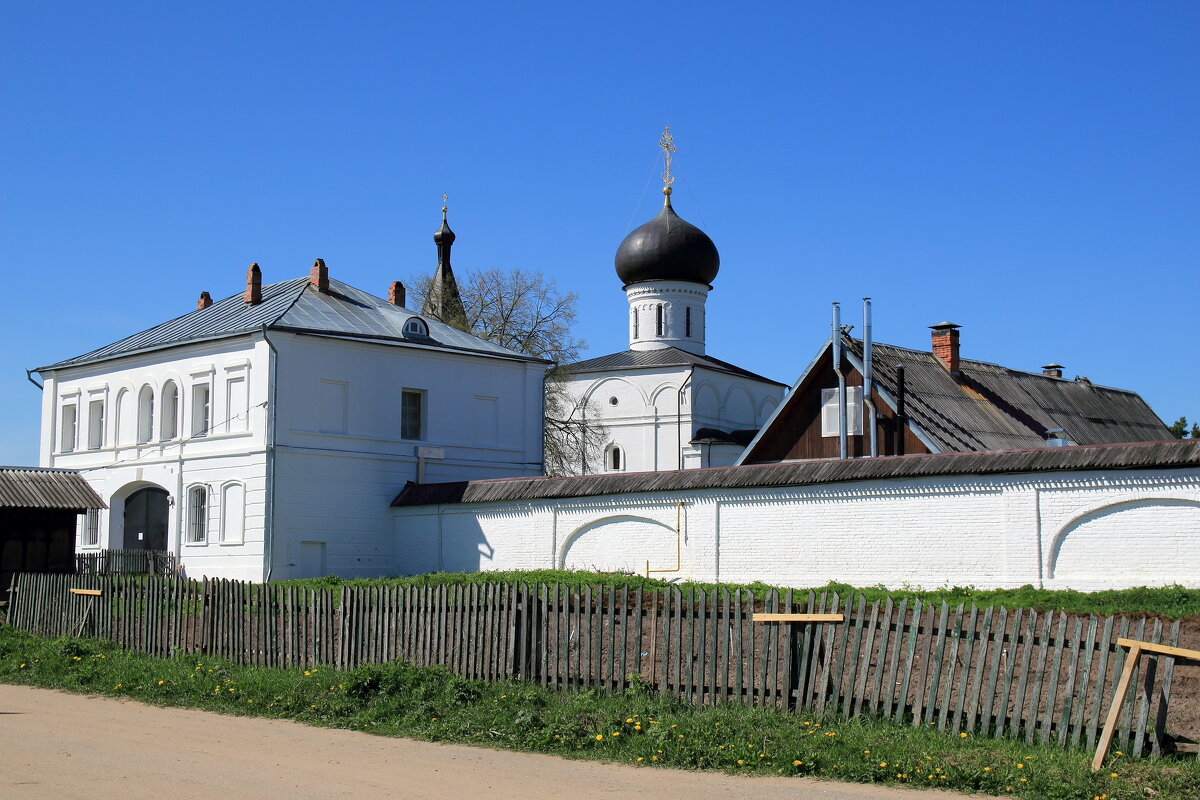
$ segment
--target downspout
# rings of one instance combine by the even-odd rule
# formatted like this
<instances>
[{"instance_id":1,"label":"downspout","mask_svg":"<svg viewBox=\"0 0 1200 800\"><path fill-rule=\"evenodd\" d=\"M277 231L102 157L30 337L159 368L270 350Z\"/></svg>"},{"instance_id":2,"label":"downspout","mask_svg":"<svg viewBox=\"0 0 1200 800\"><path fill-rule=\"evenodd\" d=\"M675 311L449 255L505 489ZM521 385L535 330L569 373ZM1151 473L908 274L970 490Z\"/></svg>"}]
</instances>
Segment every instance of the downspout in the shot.
<instances>
[{"instance_id":1,"label":"downspout","mask_svg":"<svg viewBox=\"0 0 1200 800\"><path fill-rule=\"evenodd\" d=\"M839 447L839 458L843 459L847 458L847 416L846 383L841 367L842 344L841 337L840 310L840 303L834 301L832 313L833 370L838 378Z\"/></svg>"},{"instance_id":2,"label":"downspout","mask_svg":"<svg viewBox=\"0 0 1200 800\"><path fill-rule=\"evenodd\" d=\"M878 455L876 432L876 412L873 400L873 351L871 309L871 297L864 297L864 382L862 399L864 407L863 419L869 426L869 450L871 458Z\"/></svg>"},{"instance_id":3,"label":"downspout","mask_svg":"<svg viewBox=\"0 0 1200 800\"><path fill-rule=\"evenodd\" d=\"M684 390L687 385L693 378L696 366L693 364L685 381L681 385L677 393L677 439L678 461L678 470L684 469L681 427L682 417L682 402L684 394Z\"/></svg>"},{"instance_id":4,"label":"downspout","mask_svg":"<svg viewBox=\"0 0 1200 800\"><path fill-rule=\"evenodd\" d=\"M32 378L33 370L26 369L27 380L35 386L40 390L44 389L43 385L38 383L37 381Z\"/></svg>"},{"instance_id":5,"label":"downspout","mask_svg":"<svg viewBox=\"0 0 1200 800\"><path fill-rule=\"evenodd\" d=\"M268 337L266 325L262 330L263 339L270 351L269 364L267 415L267 439L265 448L266 484L266 493L264 515L264 582L270 582L273 570L273 529L275 482L275 466L276 416L275 409L277 394L277 371L278 351Z\"/></svg>"}]
</instances>

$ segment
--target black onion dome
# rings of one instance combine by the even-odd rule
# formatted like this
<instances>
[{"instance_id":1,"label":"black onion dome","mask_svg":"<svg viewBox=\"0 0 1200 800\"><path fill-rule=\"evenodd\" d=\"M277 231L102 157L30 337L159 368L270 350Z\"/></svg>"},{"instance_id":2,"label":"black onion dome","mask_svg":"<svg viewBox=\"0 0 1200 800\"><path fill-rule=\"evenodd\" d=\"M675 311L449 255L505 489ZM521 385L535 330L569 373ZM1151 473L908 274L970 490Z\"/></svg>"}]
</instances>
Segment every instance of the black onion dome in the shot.
<instances>
[{"instance_id":1,"label":"black onion dome","mask_svg":"<svg viewBox=\"0 0 1200 800\"><path fill-rule=\"evenodd\" d=\"M719 271L719 255L714 243L703 231L679 217L672 209L669 194L659 214L630 233L622 242L616 252L614 261L617 274L625 285L646 281L659 280L682 281L709 285Z\"/></svg>"},{"instance_id":2,"label":"black onion dome","mask_svg":"<svg viewBox=\"0 0 1200 800\"><path fill-rule=\"evenodd\" d=\"M452 244L457 237L448 225L446 218L446 209L443 207L443 218L441 226L434 234L433 237L435 244Z\"/></svg>"}]
</instances>

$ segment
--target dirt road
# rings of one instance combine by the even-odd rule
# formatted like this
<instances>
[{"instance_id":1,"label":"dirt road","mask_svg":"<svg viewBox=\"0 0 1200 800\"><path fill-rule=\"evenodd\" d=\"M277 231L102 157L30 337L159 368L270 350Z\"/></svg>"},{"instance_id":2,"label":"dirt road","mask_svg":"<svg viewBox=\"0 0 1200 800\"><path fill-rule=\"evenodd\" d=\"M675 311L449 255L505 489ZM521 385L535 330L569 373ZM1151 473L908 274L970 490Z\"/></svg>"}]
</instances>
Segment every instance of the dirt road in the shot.
<instances>
[{"instance_id":1,"label":"dirt road","mask_svg":"<svg viewBox=\"0 0 1200 800\"><path fill-rule=\"evenodd\" d=\"M659 800L721 798L813 800L953 800L964 796L945 792L905 790L787 778L750 778L580 761L455 745L443 745L307 726L287 721L225 716L199 711L161 708L133 702L0 684L0 797L22 800L118 797L123 800L146 798L275 798L329 800L336 798L391 798L443 800L480 797L543 800L645 796Z\"/></svg>"}]
</instances>

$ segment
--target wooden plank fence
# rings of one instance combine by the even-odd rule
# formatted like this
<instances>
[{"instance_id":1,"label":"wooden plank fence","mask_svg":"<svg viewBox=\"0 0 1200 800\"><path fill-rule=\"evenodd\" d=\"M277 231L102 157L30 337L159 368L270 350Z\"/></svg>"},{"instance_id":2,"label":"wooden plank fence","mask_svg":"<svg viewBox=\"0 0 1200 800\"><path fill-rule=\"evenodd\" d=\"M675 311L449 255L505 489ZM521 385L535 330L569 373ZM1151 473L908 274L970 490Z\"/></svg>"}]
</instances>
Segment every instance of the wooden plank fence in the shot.
<instances>
[{"instance_id":1,"label":"wooden plank fence","mask_svg":"<svg viewBox=\"0 0 1200 800\"><path fill-rule=\"evenodd\" d=\"M167 551L145 550L106 549L104 550L75 553L75 571L79 574L99 574L103 575L122 574L148 574L171 575L177 571L178 559L174 553Z\"/></svg>"},{"instance_id":2,"label":"wooden plank fence","mask_svg":"<svg viewBox=\"0 0 1200 800\"><path fill-rule=\"evenodd\" d=\"M8 624L46 636L81 635L111 639L126 648L156 656L180 654L215 655L240 663L289 668L325 665L343 669L401 659L420 665L440 664L465 677L493 681L518 678L556 689L587 687L620 692L636 681L698 705L733 702L851 716L864 713L954 733L1013 738L1059 746L1093 749L1126 655L1116 642L1120 636L1176 646L1180 624L1122 616L1105 617L890 600L869 602L860 595L668 587L662 590L498 583L443 586L363 586L317 589L211 580L197 583L172 577L20 574L15 577ZM1136 665L1113 746L1129 754L1159 753L1173 675L1173 657L1149 654ZM841 613L844 623L754 622L755 613ZM100 589L100 596L72 594L70 588Z\"/></svg>"}]
</instances>

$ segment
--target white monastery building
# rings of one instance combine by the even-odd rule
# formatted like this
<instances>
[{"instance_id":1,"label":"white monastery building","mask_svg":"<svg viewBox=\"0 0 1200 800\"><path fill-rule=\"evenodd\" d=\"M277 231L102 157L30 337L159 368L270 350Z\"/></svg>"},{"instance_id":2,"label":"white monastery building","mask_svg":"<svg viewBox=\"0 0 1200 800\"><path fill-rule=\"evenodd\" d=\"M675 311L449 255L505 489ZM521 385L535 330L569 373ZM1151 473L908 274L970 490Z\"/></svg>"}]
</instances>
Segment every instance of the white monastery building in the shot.
<instances>
[{"instance_id":1,"label":"white monastery building","mask_svg":"<svg viewBox=\"0 0 1200 800\"><path fill-rule=\"evenodd\" d=\"M245 292L214 303L205 292L192 312L83 355L37 369L44 379L40 465L80 471L109 507L89 512L81 527L76 550L111 548L168 550L178 554L187 575L263 580L334 573L346 576L395 574L397 559L389 501L406 482L534 475L542 473L542 408L546 362L502 348L405 307L405 287L393 282L386 301L331 277L323 261L317 260L308 276L263 286L259 265L249 267ZM444 220L435 237L439 253L437 281L453 285L449 255L454 236Z\"/></svg>"}]
</instances>

